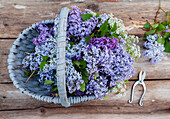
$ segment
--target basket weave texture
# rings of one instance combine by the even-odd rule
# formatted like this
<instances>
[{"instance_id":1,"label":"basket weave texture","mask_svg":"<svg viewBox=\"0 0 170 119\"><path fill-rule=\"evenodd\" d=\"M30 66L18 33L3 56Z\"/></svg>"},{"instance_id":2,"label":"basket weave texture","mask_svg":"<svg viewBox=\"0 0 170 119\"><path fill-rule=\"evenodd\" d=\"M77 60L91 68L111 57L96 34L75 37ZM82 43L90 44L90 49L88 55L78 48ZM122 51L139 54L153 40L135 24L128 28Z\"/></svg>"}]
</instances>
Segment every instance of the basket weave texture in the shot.
<instances>
[{"instance_id":1,"label":"basket weave texture","mask_svg":"<svg viewBox=\"0 0 170 119\"><path fill-rule=\"evenodd\" d=\"M27 84L25 84L27 78L23 77L24 73L24 71L20 69L15 69L13 68L18 67L22 66L22 61L25 56L25 52L30 52L36 47L33 43L33 38L37 37L39 34L37 30L38 23L33 24L24 30L23 30L19 36L15 41L13 44L8 57L8 67L9 75L15 87L19 89L22 93L26 94L38 100L39 100L50 103L60 104L64 106L64 107L68 107L74 104L96 99L97 98L93 95L75 96L67 97L66 85L65 72L65 56L66 36L67 18L69 11L69 9L65 7L66 8L62 8L58 19L51 19L43 21L40 22L50 27L55 26L53 25L58 24L58 29L56 30L57 38L57 48L56 55L57 53L56 75L57 85L58 89L59 97L52 97L48 96L48 90L43 87L43 83L38 86L36 86L40 83L35 79L39 77L34 77L29 80Z\"/></svg>"}]
</instances>

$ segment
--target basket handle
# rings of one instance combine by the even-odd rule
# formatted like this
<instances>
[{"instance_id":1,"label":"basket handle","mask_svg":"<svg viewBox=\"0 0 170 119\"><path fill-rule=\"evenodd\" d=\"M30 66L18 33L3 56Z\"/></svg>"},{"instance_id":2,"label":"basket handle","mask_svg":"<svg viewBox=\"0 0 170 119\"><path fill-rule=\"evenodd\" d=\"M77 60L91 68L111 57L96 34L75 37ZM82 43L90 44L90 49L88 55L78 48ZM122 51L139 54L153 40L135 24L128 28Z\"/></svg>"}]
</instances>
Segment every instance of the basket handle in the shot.
<instances>
[{"instance_id":1,"label":"basket handle","mask_svg":"<svg viewBox=\"0 0 170 119\"><path fill-rule=\"evenodd\" d=\"M57 51L56 50L57 58L56 71L57 85L58 89L59 97L61 101L61 104L66 107L69 107L70 106L70 102L68 101L66 88L66 84L65 69L65 53L66 41L66 37L67 21L68 14L70 10L70 9L66 7L64 7L63 9L62 7L59 17L59 21L57 33L57 49L56 47Z\"/></svg>"}]
</instances>

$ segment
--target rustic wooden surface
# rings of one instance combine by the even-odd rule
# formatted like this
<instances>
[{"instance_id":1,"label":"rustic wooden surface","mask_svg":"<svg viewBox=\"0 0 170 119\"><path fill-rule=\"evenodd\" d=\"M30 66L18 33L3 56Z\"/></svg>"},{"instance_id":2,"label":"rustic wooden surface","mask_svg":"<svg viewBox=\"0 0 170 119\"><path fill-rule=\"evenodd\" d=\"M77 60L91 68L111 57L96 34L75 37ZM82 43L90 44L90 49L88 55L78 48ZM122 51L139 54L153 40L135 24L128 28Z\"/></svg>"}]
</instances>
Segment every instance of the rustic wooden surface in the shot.
<instances>
[{"instance_id":1,"label":"rustic wooden surface","mask_svg":"<svg viewBox=\"0 0 170 119\"><path fill-rule=\"evenodd\" d=\"M134 34L142 38L144 32L142 31L141 27L147 20L152 23L157 9L158 4L158 0L85 0L24 0L11 0L7 1L3 0L0 0L0 119L25 119L30 118L34 119L45 118L45 119L60 118L65 119L69 118L82 119L86 118L89 119L113 119L111 118L120 119L131 119L135 118L144 119L142 118L151 119L170 119L170 55L166 53L166 57L160 63L156 65L152 65L143 57L135 62L136 73L127 86L127 94L125 97L119 98L115 96L111 93L109 96L110 101L103 101L97 100L86 102L81 104L77 104L69 108L65 108L59 105L50 104L38 101L28 96L23 94L17 89L13 85L11 80L9 79L7 67L7 58L10 48L20 32L24 29L31 25L31 24L42 20L54 18L55 14L59 12L61 8L65 6L69 7L72 5L76 5L83 9L88 8L100 13L113 13L116 17L120 18L125 22L126 28L130 34ZM143 107L138 106L138 100L141 95L142 91L142 86L137 86L135 90L134 103L129 105L127 102L130 97L130 91L135 79L137 81L138 72L141 70L147 71L147 75L145 80L147 91L143 101L144 105ZM170 4L169 0L162 0L162 7L167 10L170 10ZM159 16L159 20L163 20L165 16L162 12ZM143 43L140 39L140 43L141 47Z\"/></svg>"}]
</instances>

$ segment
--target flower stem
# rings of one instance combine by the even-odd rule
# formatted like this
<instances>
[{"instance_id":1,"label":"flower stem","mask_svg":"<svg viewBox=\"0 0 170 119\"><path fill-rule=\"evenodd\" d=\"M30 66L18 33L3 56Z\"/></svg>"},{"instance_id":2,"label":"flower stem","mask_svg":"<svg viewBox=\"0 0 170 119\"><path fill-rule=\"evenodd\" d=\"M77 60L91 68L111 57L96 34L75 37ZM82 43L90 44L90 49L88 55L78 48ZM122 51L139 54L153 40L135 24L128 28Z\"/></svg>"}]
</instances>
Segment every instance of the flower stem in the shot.
<instances>
[{"instance_id":1,"label":"flower stem","mask_svg":"<svg viewBox=\"0 0 170 119\"><path fill-rule=\"evenodd\" d=\"M158 22L157 21L157 19L159 12L159 10L162 10L166 15L168 19L168 16L164 9L161 7L161 0L159 0L159 6L155 16L154 23Z\"/></svg>"},{"instance_id":2,"label":"flower stem","mask_svg":"<svg viewBox=\"0 0 170 119\"><path fill-rule=\"evenodd\" d=\"M16 67L13 68L15 69L20 69L25 67L21 66L19 67L14 68Z\"/></svg>"},{"instance_id":3,"label":"flower stem","mask_svg":"<svg viewBox=\"0 0 170 119\"><path fill-rule=\"evenodd\" d=\"M31 77L32 77L35 72L35 69L30 76L28 78L25 83L26 84Z\"/></svg>"}]
</instances>

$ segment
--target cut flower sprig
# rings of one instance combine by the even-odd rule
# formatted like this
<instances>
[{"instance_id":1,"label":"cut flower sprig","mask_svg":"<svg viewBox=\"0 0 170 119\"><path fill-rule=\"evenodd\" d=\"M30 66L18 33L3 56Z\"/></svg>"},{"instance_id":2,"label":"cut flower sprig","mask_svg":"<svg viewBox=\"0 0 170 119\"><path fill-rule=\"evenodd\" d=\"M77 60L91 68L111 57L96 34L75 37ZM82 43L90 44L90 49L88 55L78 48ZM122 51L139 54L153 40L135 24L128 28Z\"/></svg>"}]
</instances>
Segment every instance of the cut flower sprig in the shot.
<instances>
[{"instance_id":1,"label":"cut flower sprig","mask_svg":"<svg viewBox=\"0 0 170 119\"><path fill-rule=\"evenodd\" d=\"M159 0L159 6L155 16L154 23L155 24L151 24L148 22L144 24L144 27L143 27L146 32L145 33L145 38L144 36L143 40L146 40L143 47L147 49L143 52L143 54L152 64L156 64L160 62L163 58L164 56L163 52L170 53L170 16L169 18L170 13L169 11L165 12L165 11L161 6L161 0ZM165 21L159 22L161 21L157 21L157 18L160 10L161 10L166 14L167 18L167 20Z\"/></svg>"}]
</instances>

